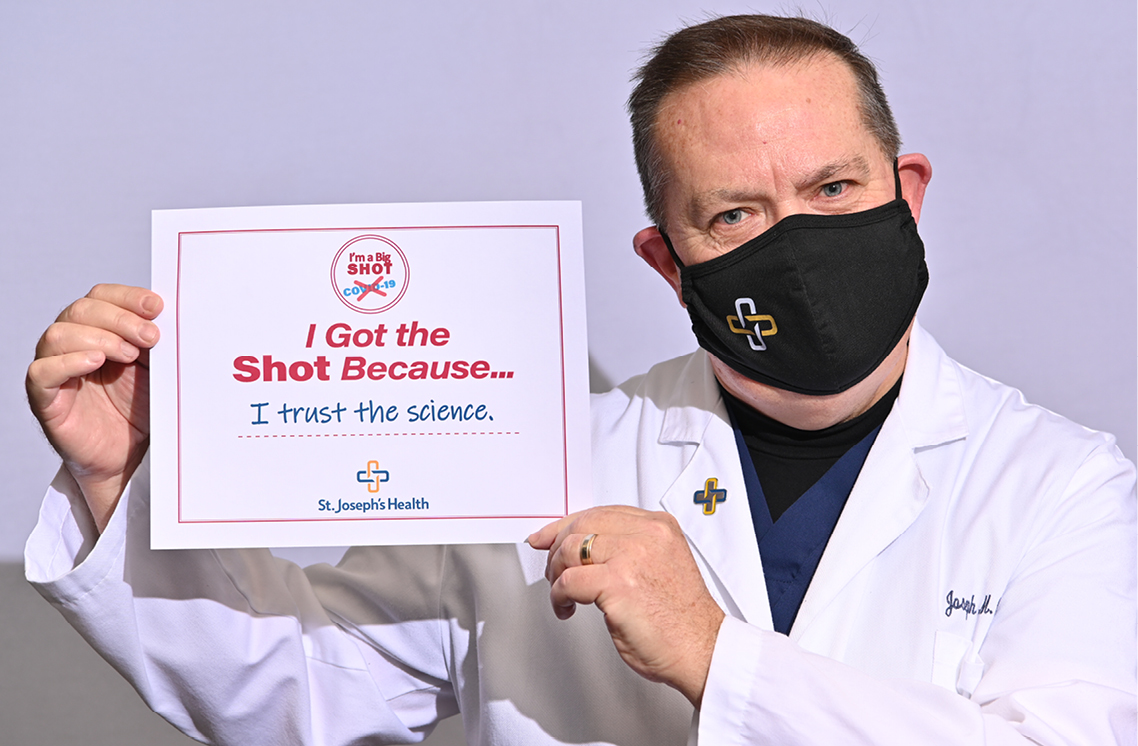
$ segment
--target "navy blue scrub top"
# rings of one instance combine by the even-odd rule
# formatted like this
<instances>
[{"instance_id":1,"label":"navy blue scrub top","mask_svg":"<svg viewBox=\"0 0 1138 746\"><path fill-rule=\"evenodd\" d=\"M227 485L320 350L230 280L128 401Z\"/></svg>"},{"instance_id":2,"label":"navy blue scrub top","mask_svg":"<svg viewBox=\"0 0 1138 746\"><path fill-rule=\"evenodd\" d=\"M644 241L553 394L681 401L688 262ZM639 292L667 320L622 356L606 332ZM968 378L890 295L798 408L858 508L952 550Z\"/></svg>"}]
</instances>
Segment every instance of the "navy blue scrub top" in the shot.
<instances>
[{"instance_id":1,"label":"navy blue scrub top","mask_svg":"<svg viewBox=\"0 0 1138 746\"><path fill-rule=\"evenodd\" d=\"M783 634L788 634L825 548L873 443L880 429L880 425L847 451L819 480L795 501L776 521L772 521L770 511L748 448L733 415L731 419L739 455L766 582L774 629Z\"/></svg>"}]
</instances>

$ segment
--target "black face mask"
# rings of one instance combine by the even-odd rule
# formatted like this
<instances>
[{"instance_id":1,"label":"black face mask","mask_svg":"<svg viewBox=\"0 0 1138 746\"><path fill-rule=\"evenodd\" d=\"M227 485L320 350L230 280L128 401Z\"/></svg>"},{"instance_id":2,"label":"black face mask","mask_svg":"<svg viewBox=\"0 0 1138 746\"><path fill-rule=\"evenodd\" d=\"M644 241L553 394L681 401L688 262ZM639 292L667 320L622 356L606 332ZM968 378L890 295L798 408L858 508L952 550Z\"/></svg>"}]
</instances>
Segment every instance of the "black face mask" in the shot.
<instances>
[{"instance_id":1,"label":"black face mask","mask_svg":"<svg viewBox=\"0 0 1138 746\"><path fill-rule=\"evenodd\" d=\"M838 215L797 214L786 217L760 235L724 255L690 267L683 266L666 234L660 231L680 271L682 296L692 321L693 330L701 346L748 379L786 390L811 395L837 394L854 386L876 369L899 342L913 318L928 282L923 246L907 202L902 199L895 163L896 200L862 212Z\"/></svg>"}]
</instances>

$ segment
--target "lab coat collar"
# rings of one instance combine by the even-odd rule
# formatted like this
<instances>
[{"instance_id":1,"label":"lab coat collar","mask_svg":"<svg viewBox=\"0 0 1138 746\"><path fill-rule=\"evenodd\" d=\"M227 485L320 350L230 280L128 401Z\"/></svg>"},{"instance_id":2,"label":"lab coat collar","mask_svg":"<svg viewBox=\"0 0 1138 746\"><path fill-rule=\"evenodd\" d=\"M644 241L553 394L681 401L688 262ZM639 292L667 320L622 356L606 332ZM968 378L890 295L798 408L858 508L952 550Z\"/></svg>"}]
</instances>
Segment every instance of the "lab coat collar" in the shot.
<instances>
[{"instance_id":1,"label":"lab coat collar","mask_svg":"<svg viewBox=\"0 0 1138 746\"><path fill-rule=\"evenodd\" d=\"M799 640L817 617L858 572L912 524L927 502L931 488L921 472L920 453L966 437L968 430L958 369L928 333L916 323L911 337L903 384L896 404L872 448L810 585L790 636ZM728 606L746 621L766 629L771 629L769 605L733 433L707 354L701 350L691 357L675 384L671 405L665 410L658 443L675 445L696 444L695 452L661 499L661 506L673 515L709 566ZM729 495L709 517L693 503L693 493L713 475Z\"/></svg>"},{"instance_id":2,"label":"lab coat collar","mask_svg":"<svg viewBox=\"0 0 1138 746\"><path fill-rule=\"evenodd\" d=\"M664 411L658 444L698 444L702 442L706 431L713 418L719 417L726 422L726 410L721 398L718 382L711 367L707 353L701 348L689 357L666 400L668 404Z\"/></svg>"},{"instance_id":3,"label":"lab coat collar","mask_svg":"<svg viewBox=\"0 0 1138 746\"><path fill-rule=\"evenodd\" d=\"M967 437L968 431L962 387L957 364L949 358L933 338L919 323L915 323L910 339L908 356L901 390L893 411L905 430L908 442L914 451L955 441Z\"/></svg>"}]
</instances>

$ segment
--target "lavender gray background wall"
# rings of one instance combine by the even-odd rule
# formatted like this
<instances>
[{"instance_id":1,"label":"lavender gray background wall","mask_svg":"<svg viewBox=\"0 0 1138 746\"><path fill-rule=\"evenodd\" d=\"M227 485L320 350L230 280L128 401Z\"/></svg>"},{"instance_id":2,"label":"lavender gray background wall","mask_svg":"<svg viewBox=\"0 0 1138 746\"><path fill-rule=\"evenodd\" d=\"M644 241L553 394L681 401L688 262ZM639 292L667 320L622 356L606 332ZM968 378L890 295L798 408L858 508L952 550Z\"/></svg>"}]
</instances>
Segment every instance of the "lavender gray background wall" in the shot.
<instances>
[{"instance_id":1,"label":"lavender gray background wall","mask_svg":"<svg viewBox=\"0 0 1138 746\"><path fill-rule=\"evenodd\" d=\"M645 225L623 109L629 75L646 48L681 22L719 13L785 10L782 4L664 0L548 2L489 0L482 2L66 2L0 0L0 302L4 320L0 350L0 512L0 560L16 563L56 461L26 410L21 381L38 335L63 306L99 281L149 282L149 211L153 208L388 201L578 199L584 202L590 349L597 389L694 347L685 316L668 290L631 252L631 235ZM1022 388L1029 398L1091 427L1113 431L1131 459L1136 452L1135 7L1129 0L1089 1L1079 10L1057 2L846 0L804 7L852 36L879 65L908 149L927 153L936 171L921 220L932 280L919 316L950 352L969 366ZM103 664L71 649L70 633L43 619L12 567L5 567L0 599L0 739L6 743L99 743L155 743L150 724L121 709L133 695L111 700Z\"/></svg>"}]
</instances>

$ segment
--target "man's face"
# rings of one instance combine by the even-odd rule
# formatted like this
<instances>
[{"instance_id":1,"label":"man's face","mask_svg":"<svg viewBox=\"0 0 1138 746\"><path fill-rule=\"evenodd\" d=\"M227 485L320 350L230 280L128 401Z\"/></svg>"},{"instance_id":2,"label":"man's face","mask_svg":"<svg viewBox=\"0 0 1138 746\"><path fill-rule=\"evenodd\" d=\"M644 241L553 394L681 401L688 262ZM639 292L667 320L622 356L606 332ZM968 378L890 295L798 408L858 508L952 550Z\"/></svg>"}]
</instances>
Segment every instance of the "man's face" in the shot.
<instances>
[{"instance_id":1,"label":"man's face","mask_svg":"<svg viewBox=\"0 0 1138 746\"><path fill-rule=\"evenodd\" d=\"M786 66L753 66L684 88L666 98L660 110L657 131L669 176L663 205L669 234L685 264L697 264L741 245L788 215L799 213L845 213L866 210L894 199L892 164L862 122L855 80L847 66L830 55Z\"/></svg>"},{"instance_id":2,"label":"man's face","mask_svg":"<svg viewBox=\"0 0 1138 746\"><path fill-rule=\"evenodd\" d=\"M681 260L689 267L733 250L792 213L837 214L867 210L893 200L896 192L892 163L863 124L855 78L846 65L831 55L784 66L752 66L683 88L667 97L661 107L656 132L669 177L664 192L665 227ZM732 394L775 419L805 429L819 429L860 414L890 388L904 370L908 333L875 372L849 390L832 396L810 396L777 389L747 379L712 356L712 365L719 380ZM916 217L931 170L924 156L915 155L900 159L906 197ZM636 237L637 251L679 291L679 275L649 228Z\"/></svg>"}]
</instances>

